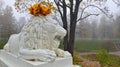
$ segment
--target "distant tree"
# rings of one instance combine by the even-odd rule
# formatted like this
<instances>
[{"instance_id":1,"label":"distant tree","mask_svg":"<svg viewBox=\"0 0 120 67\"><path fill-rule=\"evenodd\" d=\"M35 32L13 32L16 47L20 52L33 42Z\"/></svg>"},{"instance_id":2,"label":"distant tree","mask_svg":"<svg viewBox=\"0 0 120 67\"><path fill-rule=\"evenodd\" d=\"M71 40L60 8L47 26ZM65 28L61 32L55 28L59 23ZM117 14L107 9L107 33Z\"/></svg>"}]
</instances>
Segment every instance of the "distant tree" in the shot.
<instances>
[{"instance_id":1,"label":"distant tree","mask_svg":"<svg viewBox=\"0 0 120 67\"><path fill-rule=\"evenodd\" d=\"M113 22L112 22L109 20L103 15L100 20L99 29L99 34L102 39L109 39L113 38Z\"/></svg>"},{"instance_id":2,"label":"distant tree","mask_svg":"<svg viewBox=\"0 0 120 67\"><path fill-rule=\"evenodd\" d=\"M24 17L20 17L17 23L17 33L21 32L21 30L26 23L27 22L25 18Z\"/></svg>"},{"instance_id":3,"label":"distant tree","mask_svg":"<svg viewBox=\"0 0 120 67\"><path fill-rule=\"evenodd\" d=\"M120 38L120 16L117 16L116 20L115 18L114 27L114 37L116 38Z\"/></svg>"},{"instance_id":4,"label":"distant tree","mask_svg":"<svg viewBox=\"0 0 120 67\"><path fill-rule=\"evenodd\" d=\"M80 38L91 38L92 31L91 24L87 21L89 20L84 20L80 22L79 25L79 34Z\"/></svg>"},{"instance_id":5,"label":"distant tree","mask_svg":"<svg viewBox=\"0 0 120 67\"><path fill-rule=\"evenodd\" d=\"M97 39L98 37L98 25L97 21L92 21L91 25L92 31L92 36L91 34L92 38L93 39Z\"/></svg>"},{"instance_id":6,"label":"distant tree","mask_svg":"<svg viewBox=\"0 0 120 67\"><path fill-rule=\"evenodd\" d=\"M4 1L2 0L0 0L0 15L3 15L3 9L4 11L3 5L4 7Z\"/></svg>"},{"instance_id":7,"label":"distant tree","mask_svg":"<svg viewBox=\"0 0 120 67\"><path fill-rule=\"evenodd\" d=\"M1 28L0 29L1 37L4 38L8 38L11 34L16 33L16 27L15 29L16 22L15 24L16 20L14 16L13 17L12 8L10 6L6 6L6 7L3 11L2 15L0 15L0 22Z\"/></svg>"},{"instance_id":8,"label":"distant tree","mask_svg":"<svg viewBox=\"0 0 120 67\"><path fill-rule=\"evenodd\" d=\"M4 3L3 0L0 0L0 14L2 12Z\"/></svg>"}]
</instances>

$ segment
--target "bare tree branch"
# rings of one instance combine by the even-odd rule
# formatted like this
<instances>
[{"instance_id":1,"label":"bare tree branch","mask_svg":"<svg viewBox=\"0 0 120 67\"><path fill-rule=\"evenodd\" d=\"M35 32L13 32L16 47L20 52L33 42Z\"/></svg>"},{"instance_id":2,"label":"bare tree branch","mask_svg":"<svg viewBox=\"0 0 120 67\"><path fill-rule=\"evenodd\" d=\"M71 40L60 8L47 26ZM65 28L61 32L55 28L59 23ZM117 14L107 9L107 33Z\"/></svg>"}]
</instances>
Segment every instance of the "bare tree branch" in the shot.
<instances>
[{"instance_id":1,"label":"bare tree branch","mask_svg":"<svg viewBox=\"0 0 120 67\"><path fill-rule=\"evenodd\" d=\"M60 3L57 4L63 8L63 3L64 5L65 6L69 8L70 8L70 6L66 4L64 4L61 0L57 1ZM56 0L54 0L54 1L55 1Z\"/></svg>"},{"instance_id":2,"label":"bare tree branch","mask_svg":"<svg viewBox=\"0 0 120 67\"><path fill-rule=\"evenodd\" d=\"M116 0L112 0L113 2L119 6L120 6L120 1L116 2L118 0L114 1Z\"/></svg>"},{"instance_id":3,"label":"bare tree branch","mask_svg":"<svg viewBox=\"0 0 120 67\"><path fill-rule=\"evenodd\" d=\"M66 2L62 2L62 4L65 4L63 5L67 7L70 8L70 5L67 5Z\"/></svg>"},{"instance_id":4,"label":"bare tree branch","mask_svg":"<svg viewBox=\"0 0 120 67\"><path fill-rule=\"evenodd\" d=\"M96 16L100 15L98 14L90 14L82 18L79 18L77 21L77 22L86 18L93 15Z\"/></svg>"},{"instance_id":5,"label":"bare tree branch","mask_svg":"<svg viewBox=\"0 0 120 67\"><path fill-rule=\"evenodd\" d=\"M59 5L60 7L59 2L58 0L58 2L55 0L54 1L57 6L59 12L62 18L63 17L62 10L61 12Z\"/></svg>"},{"instance_id":6,"label":"bare tree branch","mask_svg":"<svg viewBox=\"0 0 120 67\"><path fill-rule=\"evenodd\" d=\"M70 6L66 4L66 7L70 8Z\"/></svg>"},{"instance_id":7,"label":"bare tree branch","mask_svg":"<svg viewBox=\"0 0 120 67\"><path fill-rule=\"evenodd\" d=\"M80 3L84 0L78 0L79 4Z\"/></svg>"},{"instance_id":8,"label":"bare tree branch","mask_svg":"<svg viewBox=\"0 0 120 67\"><path fill-rule=\"evenodd\" d=\"M59 2L58 4L59 6L63 8L63 4L62 6Z\"/></svg>"},{"instance_id":9,"label":"bare tree branch","mask_svg":"<svg viewBox=\"0 0 120 67\"><path fill-rule=\"evenodd\" d=\"M81 20L82 18L83 20L82 16L86 8L90 7L94 7L98 9L108 17L110 17L105 13L107 12L103 11L104 10L99 7L94 5L89 5L84 8L82 10L80 17L77 21L77 22ZM89 15L88 16L94 15L99 15L97 14L91 14ZM84 16L84 18L85 18L85 17ZM86 17L87 17L87 16L86 16Z\"/></svg>"},{"instance_id":10,"label":"bare tree branch","mask_svg":"<svg viewBox=\"0 0 120 67\"><path fill-rule=\"evenodd\" d=\"M90 7L90 5L86 6L85 8L83 8L81 13L80 18L82 18L82 16L86 8Z\"/></svg>"},{"instance_id":11,"label":"bare tree branch","mask_svg":"<svg viewBox=\"0 0 120 67\"><path fill-rule=\"evenodd\" d=\"M60 0L58 1L61 3L64 3Z\"/></svg>"}]
</instances>

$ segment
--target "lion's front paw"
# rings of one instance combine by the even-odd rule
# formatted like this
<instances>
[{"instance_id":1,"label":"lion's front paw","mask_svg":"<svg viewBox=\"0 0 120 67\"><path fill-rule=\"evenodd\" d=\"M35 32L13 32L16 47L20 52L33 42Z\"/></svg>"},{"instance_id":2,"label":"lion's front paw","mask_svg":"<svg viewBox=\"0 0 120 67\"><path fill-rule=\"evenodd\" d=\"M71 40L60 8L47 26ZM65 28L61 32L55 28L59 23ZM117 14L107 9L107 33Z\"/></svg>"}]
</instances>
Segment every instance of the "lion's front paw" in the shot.
<instances>
[{"instance_id":1,"label":"lion's front paw","mask_svg":"<svg viewBox=\"0 0 120 67\"><path fill-rule=\"evenodd\" d=\"M64 51L64 57L72 57L70 53L68 51Z\"/></svg>"},{"instance_id":2,"label":"lion's front paw","mask_svg":"<svg viewBox=\"0 0 120 67\"><path fill-rule=\"evenodd\" d=\"M56 55L54 51L46 50L46 51L43 56L44 56L42 59L43 61L52 62L56 59Z\"/></svg>"},{"instance_id":3,"label":"lion's front paw","mask_svg":"<svg viewBox=\"0 0 120 67\"><path fill-rule=\"evenodd\" d=\"M56 52L57 56L60 57L64 57L64 51L60 49L57 49Z\"/></svg>"},{"instance_id":4,"label":"lion's front paw","mask_svg":"<svg viewBox=\"0 0 120 67\"><path fill-rule=\"evenodd\" d=\"M60 57L71 57L71 55L68 51L64 51L60 49L57 49L56 52L57 56Z\"/></svg>"}]
</instances>

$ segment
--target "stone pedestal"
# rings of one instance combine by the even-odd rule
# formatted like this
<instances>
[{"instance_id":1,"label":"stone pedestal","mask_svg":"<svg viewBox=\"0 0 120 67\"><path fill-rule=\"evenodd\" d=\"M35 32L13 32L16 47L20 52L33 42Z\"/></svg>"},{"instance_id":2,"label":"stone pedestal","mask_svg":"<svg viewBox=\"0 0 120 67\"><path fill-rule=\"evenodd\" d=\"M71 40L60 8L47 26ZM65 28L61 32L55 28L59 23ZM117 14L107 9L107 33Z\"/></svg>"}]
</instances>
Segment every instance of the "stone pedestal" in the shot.
<instances>
[{"instance_id":1,"label":"stone pedestal","mask_svg":"<svg viewBox=\"0 0 120 67\"><path fill-rule=\"evenodd\" d=\"M72 62L72 57L64 58L56 58L56 60L55 61L50 63L48 62L34 61L29 61L16 56L3 50L0 50L0 67L73 67Z\"/></svg>"}]
</instances>

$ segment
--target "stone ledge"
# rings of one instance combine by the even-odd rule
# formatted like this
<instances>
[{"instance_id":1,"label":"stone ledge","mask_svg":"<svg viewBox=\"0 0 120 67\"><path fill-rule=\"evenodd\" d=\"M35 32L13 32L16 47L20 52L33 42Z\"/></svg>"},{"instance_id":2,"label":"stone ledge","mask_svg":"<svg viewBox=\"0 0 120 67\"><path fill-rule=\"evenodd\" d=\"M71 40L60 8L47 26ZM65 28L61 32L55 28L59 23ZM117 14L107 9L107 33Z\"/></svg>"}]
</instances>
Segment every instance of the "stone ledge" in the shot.
<instances>
[{"instance_id":1,"label":"stone ledge","mask_svg":"<svg viewBox=\"0 0 120 67\"><path fill-rule=\"evenodd\" d=\"M51 63L45 62L35 61L31 61L25 60L14 55L3 50L0 50L0 64L1 66L0 67L2 66L3 67L73 67L72 61L72 57L66 58L56 58L56 60L55 61Z\"/></svg>"}]
</instances>

